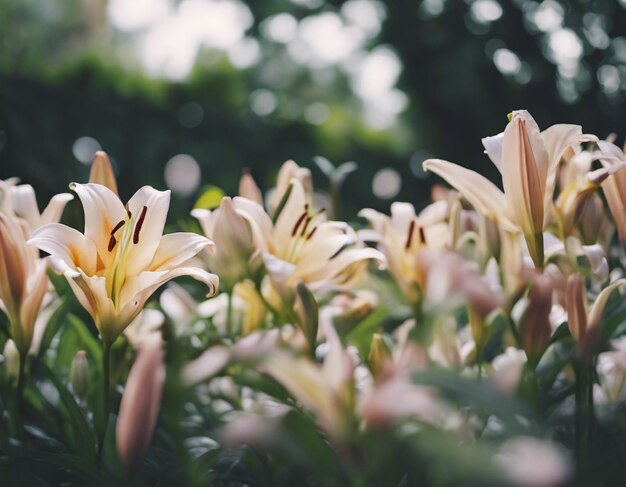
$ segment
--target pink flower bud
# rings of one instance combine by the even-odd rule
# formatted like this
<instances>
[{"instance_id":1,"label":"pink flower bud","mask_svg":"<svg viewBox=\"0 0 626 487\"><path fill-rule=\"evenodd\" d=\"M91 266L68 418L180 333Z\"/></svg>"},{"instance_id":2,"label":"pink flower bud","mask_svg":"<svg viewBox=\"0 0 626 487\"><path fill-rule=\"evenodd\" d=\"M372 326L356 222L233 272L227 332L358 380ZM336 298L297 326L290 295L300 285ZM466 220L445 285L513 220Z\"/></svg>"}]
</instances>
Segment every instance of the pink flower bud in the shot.
<instances>
[{"instance_id":1,"label":"pink flower bud","mask_svg":"<svg viewBox=\"0 0 626 487\"><path fill-rule=\"evenodd\" d=\"M155 426L158 415L165 376L164 354L159 345L150 344L140 350L129 374L124 393L122 397L116 429L116 441L119 457L124 467L128 470L142 457L149 445Z\"/></svg>"}]
</instances>

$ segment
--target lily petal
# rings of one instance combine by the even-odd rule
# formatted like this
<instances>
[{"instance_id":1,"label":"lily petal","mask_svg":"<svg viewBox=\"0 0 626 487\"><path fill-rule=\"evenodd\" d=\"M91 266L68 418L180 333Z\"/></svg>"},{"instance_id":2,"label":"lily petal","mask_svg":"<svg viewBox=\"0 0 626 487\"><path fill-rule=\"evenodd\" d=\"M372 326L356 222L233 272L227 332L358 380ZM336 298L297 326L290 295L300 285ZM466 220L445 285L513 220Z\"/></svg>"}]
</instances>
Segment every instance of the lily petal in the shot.
<instances>
[{"instance_id":1,"label":"lily petal","mask_svg":"<svg viewBox=\"0 0 626 487\"><path fill-rule=\"evenodd\" d=\"M496 135L483 138L482 141L485 151L491 160L498 170L502 173L502 151L504 136L503 132Z\"/></svg>"},{"instance_id":2,"label":"lily petal","mask_svg":"<svg viewBox=\"0 0 626 487\"><path fill-rule=\"evenodd\" d=\"M65 208L68 202L74 199L73 195L69 193L61 193L52 197L49 203L41 214L39 226L50 223L58 223Z\"/></svg>"},{"instance_id":3,"label":"lily petal","mask_svg":"<svg viewBox=\"0 0 626 487\"><path fill-rule=\"evenodd\" d=\"M133 244L130 248L127 258L127 275L134 275L147 268L152 260L159 245L164 228L170 201L170 191L159 191L149 186L144 186L138 190L128 202L128 211L132 214L135 225L133 232Z\"/></svg>"},{"instance_id":4,"label":"lily petal","mask_svg":"<svg viewBox=\"0 0 626 487\"><path fill-rule=\"evenodd\" d=\"M504 193L486 178L475 172L453 163L437 159L430 159L423 163L424 170L433 172L444 179L462 194L477 211L485 216L498 220L507 231L517 231L517 226L511 221Z\"/></svg>"},{"instance_id":5,"label":"lily petal","mask_svg":"<svg viewBox=\"0 0 626 487\"><path fill-rule=\"evenodd\" d=\"M92 241L76 230L70 227L57 223L51 223L41 227L33 233L27 244L34 246L69 265L72 269L80 268L88 275L95 275L97 266L97 251L95 245Z\"/></svg>"},{"instance_id":6,"label":"lily petal","mask_svg":"<svg viewBox=\"0 0 626 487\"><path fill-rule=\"evenodd\" d=\"M157 271L168 270L174 267L181 265L196 255L205 248L212 248L214 245L212 241L205 237L194 233L186 232L175 233L164 235L160 240L149 268L150 271Z\"/></svg>"},{"instance_id":7,"label":"lily petal","mask_svg":"<svg viewBox=\"0 0 626 487\"><path fill-rule=\"evenodd\" d=\"M79 195L84 211L85 228L84 235L88 238L93 241L96 246L98 253L103 262L110 263L112 259L112 254L108 250L111 232L120 221L124 221L127 215L123 205L118 197L111 190L104 186L96 184L85 184L73 183L69 186Z\"/></svg>"}]
</instances>

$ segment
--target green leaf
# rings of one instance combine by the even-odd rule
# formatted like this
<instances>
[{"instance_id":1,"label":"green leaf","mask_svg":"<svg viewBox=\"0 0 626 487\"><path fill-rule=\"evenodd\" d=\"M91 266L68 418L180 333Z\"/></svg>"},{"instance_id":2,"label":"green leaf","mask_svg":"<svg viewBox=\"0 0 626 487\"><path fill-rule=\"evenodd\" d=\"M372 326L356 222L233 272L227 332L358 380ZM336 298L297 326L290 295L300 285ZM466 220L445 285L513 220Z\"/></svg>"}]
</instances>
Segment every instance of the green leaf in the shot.
<instances>
[{"instance_id":1,"label":"green leaf","mask_svg":"<svg viewBox=\"0 0 626 487\"><path fill-rule=\"evenodd\" d=\"M387 316L389 311L385 305L379 307L362 321L352 330L347 334L345 338L347 342L352 344L357 347L361 356L366 357L369 355L369 350L373 334L380 328L383 321Z\"/></svg>"},{"instance_id":2,"label":"green leaf","mask_svg":"<svg viewBox=\"0 0 626 487\"><path fill-rule=\"evenodd\" d=\"M65 298L61 298L61 303L51 316L47 324L41 340L40 346L38 352L38 357L43 357L53 339L65 321L68 310L68 305Z\"/></svg>"},{"instance_id":3,"label":"green leaf","mask_svg":"<svg viewBox=\"0 0 626 487\"><path fill-rule=\"evenodd\" d=\"M64 407L66 419L71 424L72 438L69 438L73 447L73 451L89 462L95 465L96 457L96 439L82 411L77 404L73 396L52 370L42 361L38 361L36 364L37 369L41 371L46 378L52 383L59 394L60 404Z\"/></svg>"}]
</instances>

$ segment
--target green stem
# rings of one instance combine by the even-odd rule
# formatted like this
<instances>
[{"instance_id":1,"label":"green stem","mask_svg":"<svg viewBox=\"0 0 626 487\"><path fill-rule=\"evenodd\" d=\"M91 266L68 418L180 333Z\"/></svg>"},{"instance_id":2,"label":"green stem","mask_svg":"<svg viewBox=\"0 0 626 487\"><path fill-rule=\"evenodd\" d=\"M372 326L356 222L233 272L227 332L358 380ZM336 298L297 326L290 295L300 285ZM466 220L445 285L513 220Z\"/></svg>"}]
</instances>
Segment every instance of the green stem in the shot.
<instances>
[{"instance_id":1,"label":"green stem","mask_svg":"<svg viewBox=\"0 0 626 487\"><path fill-rule=\"evenodd\" d=\"M27 353L23 353L19 352L19 366L17 386L16 393L16 418L19 423L21 415L23 406L23 398L25 383L25 371L26 365Z\"/></svg>"},{"instance_id":2,"label":"green stem","mask_svg":"<svg viewBox=\"0 0 626 487\"><path fill-rule=\"evenodd\" d=\"M103 426L98 433L98 447L97 454L98 462L100 463L108 424L109 410L110 378L110 353L111 345L108 341L103 341L102 362L102 369L103 385L102 398Z\"/></svg>"},{"instance_id":3,"label":"green stem","mask_svg":"<svg viewBox=\"0 0 626 487\"><path fill-rule=\"evenodd\" d=\"M233 295L232 290L227 293L227 305L226 328L226 332L228 336L233 337L234 333L232 328L233 326L232 322L233 302Z\"/></svg>"},{"instance_id":4,"label":"green stem","mask_svg":"<svg viewBox=\"0 0 626 487\"><path fill-rule=\"evenodd\" d=\"M580 485L592 485L591 473L590 456L593 450L592 443L593 439L592 437L594 417L593 388L593 361L584 359L575 365L576 381L575 396L576 402L575 417L576 421L575 440L576 465L578 470L577 476L580 480Z\"/></svg>"},{"instance_id":5,"label":"green stem","mask_svg":"<svg viewBox=\"0 0 626 487\"><path fill-rule=\"evenodd\" d=\"M514 338L515 341L518 348L523 350L523 346L521 337L515 323L511 317L510 312L505 310L503 314L504 317Z\"/></svg>"}]
</instances>

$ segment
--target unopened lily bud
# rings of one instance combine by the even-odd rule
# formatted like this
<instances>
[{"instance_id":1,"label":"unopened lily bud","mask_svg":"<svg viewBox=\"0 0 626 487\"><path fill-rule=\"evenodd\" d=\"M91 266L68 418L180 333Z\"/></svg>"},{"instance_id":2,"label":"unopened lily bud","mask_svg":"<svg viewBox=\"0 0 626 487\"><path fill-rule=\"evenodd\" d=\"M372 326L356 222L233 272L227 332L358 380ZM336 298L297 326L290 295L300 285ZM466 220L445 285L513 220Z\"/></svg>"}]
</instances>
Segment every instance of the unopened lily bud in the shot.
<instances>
[{"instance_id":1,"label":"unopened lily bud","mask_svg":"<svg viewBox=\"0 0 626 487\"><path fill-rule=\"evenodd\" d=\"M579 274L574 274L568 277L566 288L565 302L568 318L568 326L571 334L578 343L583 340L587 330L588 311L586 294L583 277Z\"/></svg>"},{"instance_id":2,"label":"unopened lily bud","mask_svg":"<svg viewBox=\"0 0 626 487\"><path fill-rule=\"evenodd\" d=\"M312 349L314 349L316 344L319 322L319 306L314 296L304 283L300 282L297 286L296 291L295 309L297 314L298 324L306 337Z\"/></svg>"},{"instance_id":3,"label":"unopened lily bud","mask_svg":"<svg viewBox=\"0 0 626 487\"><path fill-rule=\"evenodd\" d=\"M3 355L4 359L3 364L5 368L6 374L12 381L17 381L19 374L19 363L20 359L19 352L13 340L9 339L6 343L3 351Z\"/></svg>"},{"instance_id":4,"label":"unopened lily bud","mask_svg":"<svg viewBox=\"0 0 626 487\"><path fill-rule=\"evenodd\" d=\"M263 205L263 199L262 194L254 179L251 174L249 170L245 169L240 179L238 191L240 196L244 197L253 201L259 204L259 205Z\"/></svg>"},{"instance_id":5,"label":"unopened lily bud","mask_svg":"<svg viewBox=\"0 0 626 487\"><path fill-rule=\"evenodd\" d=\"M368 360L370 369L375 380L379 380L383 376L391 361L392 357L391 351L382 334L378 333L374 333L372 339Z\"/></svg>"},{"instance_id":6,"label":"unopened lily bud","mask_svg":"<svg viewBox=\"0 0 626 487\"><path fill-rule=\"evenodd\" d=\"M543 275L539 275L534 280L528 295L529 304L521 318L520 327L523 348L526 352L529 358L539 358L549 343L551 332L549 317L552 307L552 302L553 286L550 277Z\"/></svg>"},{"instance_id":7,"label":"unopened lily bud","mask_svg":"<svg viewBox=\"0 0 626 487\"><path fill-rule=\"evenodd\" d=\"M156 343L146 346L139 351L136 359L130 371L122 398L116 428L116 441L119 458L127 471L141 458L149 446L156 423L160 406L163 386L166 372L164 362L163 350Z\"/></svg>"},{"instance_id":8,"label":"unopened lily bud","mask_svg":"<svg viewBox=\"0 0 626 487\"><path fill-rule=\"evenodd\" d=\"M101 150L95 153L90 172L89 183L93 183L100 184L108 188L117 195L118 193L118 188L116 180L110 160L107 154Z\"/></svg>"},{"instance_id":9,"label":"unopened lily bud","mask_svg":"<svg viewBox=\"0 0 626 487\"><path fill-rule=\"evenodd\" d=\"M70 381L74 392L81 400L85 400L89 389L90 375L89 363L86 352L80 349L75 355L72 361L70 369Z\"/></svg>"}]
</instances>

